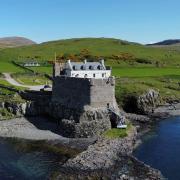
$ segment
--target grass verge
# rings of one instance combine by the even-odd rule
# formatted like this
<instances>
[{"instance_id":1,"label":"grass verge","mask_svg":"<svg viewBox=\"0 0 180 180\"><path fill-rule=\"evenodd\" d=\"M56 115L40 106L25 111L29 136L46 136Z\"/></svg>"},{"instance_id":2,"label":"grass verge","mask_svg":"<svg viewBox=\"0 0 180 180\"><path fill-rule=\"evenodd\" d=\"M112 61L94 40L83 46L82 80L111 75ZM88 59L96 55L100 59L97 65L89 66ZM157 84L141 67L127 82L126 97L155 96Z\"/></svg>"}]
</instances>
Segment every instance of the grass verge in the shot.
<instances>
[{"instance_id":1,"label":"grass verge","mask_svg":"<svg viewBox=\"0 0 180 180\"><path fill-rule=\"evenodd\" d=\"M122 138L126 137L132 128L132 126L129 122L126 129L123 129L113 128L104 132L103 134L105 137L113 139L118 138Z\"/></svg>"}]
</instances>

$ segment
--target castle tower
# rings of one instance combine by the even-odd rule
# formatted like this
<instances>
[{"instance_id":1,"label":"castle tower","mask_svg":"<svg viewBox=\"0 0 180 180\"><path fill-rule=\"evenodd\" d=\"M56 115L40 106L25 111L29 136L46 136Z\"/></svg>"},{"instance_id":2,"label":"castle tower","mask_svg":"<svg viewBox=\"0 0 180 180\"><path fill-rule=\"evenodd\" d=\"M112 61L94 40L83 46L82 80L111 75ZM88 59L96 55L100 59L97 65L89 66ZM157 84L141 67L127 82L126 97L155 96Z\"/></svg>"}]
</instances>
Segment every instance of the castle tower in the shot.
<instances>
[{"instance_id":1,"label":"castle tower","mask_svg":"<svg viewBox=\"0 0 180 180\"><path fill-rule=\"evenodd\" d=\"M110 119L109 110L110 108L118 111L118 107L115 98L115 79L111 75L111 68L104 65L104 59L99 62L87 62L87 61L75 63L69 60L64 64L63 68L57 63L55 63L54 68L53 86L52 97L52 102L56 116L55 118L59 119L61 126L63 135L71 137L88 137L100 134L105 130L110 129L112 124Z\"/></svg>"}]
</instances>

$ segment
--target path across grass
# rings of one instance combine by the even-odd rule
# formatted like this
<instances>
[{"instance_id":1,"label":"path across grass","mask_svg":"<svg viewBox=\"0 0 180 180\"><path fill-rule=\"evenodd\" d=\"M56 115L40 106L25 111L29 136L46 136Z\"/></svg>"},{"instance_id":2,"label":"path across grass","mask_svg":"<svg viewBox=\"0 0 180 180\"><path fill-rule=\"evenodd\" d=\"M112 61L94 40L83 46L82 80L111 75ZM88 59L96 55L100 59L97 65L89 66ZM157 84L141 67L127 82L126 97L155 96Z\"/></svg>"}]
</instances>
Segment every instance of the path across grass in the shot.
<instances>
[{"instance_id":1,"label":"path across grass","mask_svg":"<svg viewBox=\"0 0 180 180\"><path fill-rule=\"evenodd\" d=\"M31 89L29 90L34 90L38 91L43 88L44 88L44 85L39 85L35 86L25 85L21 84L15 80L10 76L11 75L7 73L3 73L4 76L6 81L10 84L14 86L16 86Z\"/></svg>"}]
</instances>

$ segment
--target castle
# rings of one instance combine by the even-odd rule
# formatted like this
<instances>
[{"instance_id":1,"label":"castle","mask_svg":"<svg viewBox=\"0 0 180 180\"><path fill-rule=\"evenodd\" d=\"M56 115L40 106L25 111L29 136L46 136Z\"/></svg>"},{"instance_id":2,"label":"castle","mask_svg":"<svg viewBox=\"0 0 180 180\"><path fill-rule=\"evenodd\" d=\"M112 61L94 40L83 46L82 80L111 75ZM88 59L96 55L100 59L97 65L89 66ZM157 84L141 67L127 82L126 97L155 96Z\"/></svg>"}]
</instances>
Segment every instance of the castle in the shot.
<instances>
[{"instance_id":1,"label":"castle","mask_svg":"<svg viewBox=\"0 0 180 180\"><path fill-rule=\"evenodd\" d=\"M56 115L56 118L60 119L61 128L63 133L67 136L74 137L87 137L102 133L103 131L112 128L111 116L109 113L109 109L114 109L114 111L119 111L115 98L115 78L111 76L111 68L104 65L104 60L97 62L87 62L86 60L83 62L72 62L69 60L65 64L57 63L54 64L53 75L52 103L54 106L54 111ZM66 134L65 131L69 131Z\"/></svg>"}]
</instances>

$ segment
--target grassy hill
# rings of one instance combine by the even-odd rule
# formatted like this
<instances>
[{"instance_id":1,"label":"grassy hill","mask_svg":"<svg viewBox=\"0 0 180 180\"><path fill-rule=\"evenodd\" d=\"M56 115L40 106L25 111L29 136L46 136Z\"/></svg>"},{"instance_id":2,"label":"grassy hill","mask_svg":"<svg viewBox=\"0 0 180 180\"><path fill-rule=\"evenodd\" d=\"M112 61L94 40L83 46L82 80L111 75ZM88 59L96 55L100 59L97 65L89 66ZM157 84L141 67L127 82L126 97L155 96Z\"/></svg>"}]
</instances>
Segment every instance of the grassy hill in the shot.
<instances>
[{"instance_id":1,"label":"grassy hill","mask_svg":"<svg viewBox=\"0 0 180 180\"><path fill-rule=\"evenodd\" d=\"M36 44L35 42L29 39L22 37L6 37L4 38L0 38L0 48L16 47L21 46L25 46L29 45Z\"/></svg>"},{"instance_id":2,"label":"grassy hill","mask_svg":"<svg viewBox=\"0 0 180 180\"><path fill-rule=\"evenodd\" d=\"M50 60L54 59L54 53L56 52L58 56L67 55L71 55L73 56L78 54L85 49L93 56L103 57L109 63L122 65L126 65L125 66L134 64L136 66L142 65L149 66L153 66L158 63L168 67L171 66L175 67L180 64L179 58L180 60L180 53L172 50L167 51L167 50L144 46L139 44L133 43L128 42L116 39L100 38L84 38L82 39L72 39L56 41L48 42L36 45L14 48L4 49L0 51L0 62L5 61L10 61L15 60L22 59L34 58L38 60Z\"/></svg>"},{"instance_id":3,"label":"grassy hill","mask_svg":"<svg viewBox=\"0 0 180 180\"><path fill-rule=\"evenodd\" d=\"M169 46L173 45L171 46L176 45L180 45L180 39L168 39L170 40L166 40L159 42L151 44L147 44L147 45L152 46Z\"/></svg>"}]
</instances>

